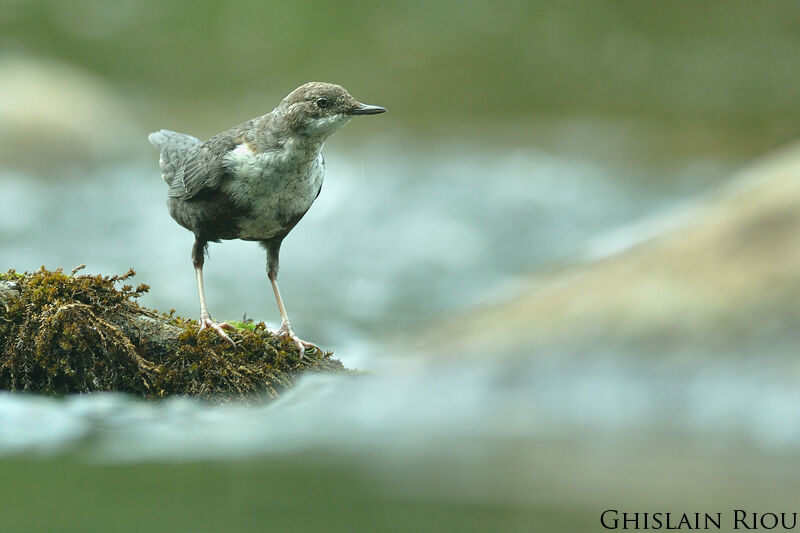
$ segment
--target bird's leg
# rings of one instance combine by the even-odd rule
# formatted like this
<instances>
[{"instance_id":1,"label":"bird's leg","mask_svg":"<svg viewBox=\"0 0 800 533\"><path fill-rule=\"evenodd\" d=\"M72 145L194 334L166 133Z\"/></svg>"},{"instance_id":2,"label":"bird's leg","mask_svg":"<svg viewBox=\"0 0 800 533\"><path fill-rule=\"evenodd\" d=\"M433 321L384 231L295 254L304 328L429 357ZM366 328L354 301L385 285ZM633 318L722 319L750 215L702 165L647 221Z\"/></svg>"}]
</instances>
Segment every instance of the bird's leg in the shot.
<instances>
[{"instance_id":1,"label":"bird's leg","mask_svg":"<svg viewBox=\"0 0 800 533\"><path fill-rule=\"evenodd\" d=\"M193 250L193 261L195 269L201 308L201 314L199 322L199 329L198 334L208 327L217 332L221 337L235 348L236 344L224 330L227 329L232 330L236 328L226 322L221 323L217 323L212 320L206 306L202 271L203 269L205 243L200 241L196 241Z\"/></svg>"},{"instance_id":2,"label":"bird's leg","mask_svg":"<svg viewBox=\"0 0 800 533\"><path fill-rule=\"evenodd\" d=\"M301 358L303 357L306 348L312 348L318 350L320 349L313 344L302 340L292 330L281 296L277 281L277 277L279 266L279 253L281 242L281 238L271 240L262 242L262 245L265 249L267 253L267 273L274 292L281 317L281 325L279 329L270 332L280 337L291 339L298 349Z\"/></svg>"},{"instance_id":3,"label":"bird's leg","mask_svg":"<svg viewBox=\"0 0 800 533\"><path fill-rule=\"evenodd\" d=\"M269 270L268 276L275 294L279 311L281 316L281 327L277 330L272 332L281 337L290 338L298 348L301 358L303 357L306 348L320 350L317 346L301 339L294 333L291 327L290 322L283 303L277 281L277 271Z\"/></svg>"}]
</instances>

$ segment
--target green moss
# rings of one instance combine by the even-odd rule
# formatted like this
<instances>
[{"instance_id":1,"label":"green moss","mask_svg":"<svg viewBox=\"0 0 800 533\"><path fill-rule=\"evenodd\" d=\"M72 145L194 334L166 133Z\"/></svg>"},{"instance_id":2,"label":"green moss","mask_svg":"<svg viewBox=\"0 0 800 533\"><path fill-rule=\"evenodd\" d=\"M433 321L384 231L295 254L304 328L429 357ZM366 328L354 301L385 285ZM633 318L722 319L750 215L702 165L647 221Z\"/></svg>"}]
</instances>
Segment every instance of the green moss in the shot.
<instances>
[{"instance_id":1,"label":"green moss","mask_svg":"<svg viewBox=\"0 0 800 533\"><path fill-rule=\"evenodd\" d=\"M120 391L148 398L158 398L173 395L187 395L217 401L258 397L273 398L292 385L302 371L348 372L330 353L307 353L302 359L293 343L270 334L264 324L236 323L238 329L230 334L238 346L234 348L209 329L198 334L198 322L160 313L139 306L135 300L149 289L145 284L134 287L126 282L135 274L132 270L121 276L75 275L78 269L71 274L43 269L22 276L13 271L2 274L2 280L14 280L20 291L20 297L8 300L6 309L0 305L0 389L29 391L57 395L77 392Z\"/></svg>"},{"instance_id":2,"label":"green moss","mask_svg":"<svg viewBox=\"0 0 800 533\"><path fill-rule=\"evenodd\" d=\"M227 323L235 327L239 330L244 330L255 331L258 325L252 321L244 322L240 321L228 320Z\"/></svg>"}]
</instances>

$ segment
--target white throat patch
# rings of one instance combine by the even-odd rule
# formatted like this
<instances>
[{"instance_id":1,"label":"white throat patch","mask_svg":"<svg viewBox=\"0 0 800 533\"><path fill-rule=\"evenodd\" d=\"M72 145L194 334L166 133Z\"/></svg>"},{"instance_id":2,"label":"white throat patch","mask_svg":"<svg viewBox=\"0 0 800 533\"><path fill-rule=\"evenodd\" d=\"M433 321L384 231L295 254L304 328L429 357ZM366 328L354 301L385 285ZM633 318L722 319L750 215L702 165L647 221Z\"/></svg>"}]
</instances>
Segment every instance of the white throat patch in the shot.
<instances>
[{"instance_id":1,"label":"white throat patch","mask_svg":"<svg viewBox=\"0 0 800 533\"><path fill-rule=\"evenodd\" d=\"M324 132L332 132L348 123L353 118L349 116L336 114L331 116L323 117L312 120L309 126L309 130Z\"/></svg>"}]
</instances>

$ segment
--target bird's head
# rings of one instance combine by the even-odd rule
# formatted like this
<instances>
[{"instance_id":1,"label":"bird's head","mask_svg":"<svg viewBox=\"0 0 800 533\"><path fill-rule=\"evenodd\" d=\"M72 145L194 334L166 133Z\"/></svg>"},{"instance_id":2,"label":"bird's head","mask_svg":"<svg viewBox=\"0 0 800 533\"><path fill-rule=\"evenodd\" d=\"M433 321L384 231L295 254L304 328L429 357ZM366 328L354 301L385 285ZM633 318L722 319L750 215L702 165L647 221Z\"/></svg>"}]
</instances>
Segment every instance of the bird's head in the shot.
<instances>
[{"instance_id":1,"label":"bird's head","mask_svg":"<svg viewBox=\"0 0 800 533\"><path fill-rule=\"evenodd\" d=\"M377 114L385 112L385 108L361 103L354 99L344 88L339 85L321 82L309 82L292 91L279 105L275 110L282 115L287 128L295 134L305 137L316 138L323 140L350 121L354 116Z\"/></svg>"}]
</instances>

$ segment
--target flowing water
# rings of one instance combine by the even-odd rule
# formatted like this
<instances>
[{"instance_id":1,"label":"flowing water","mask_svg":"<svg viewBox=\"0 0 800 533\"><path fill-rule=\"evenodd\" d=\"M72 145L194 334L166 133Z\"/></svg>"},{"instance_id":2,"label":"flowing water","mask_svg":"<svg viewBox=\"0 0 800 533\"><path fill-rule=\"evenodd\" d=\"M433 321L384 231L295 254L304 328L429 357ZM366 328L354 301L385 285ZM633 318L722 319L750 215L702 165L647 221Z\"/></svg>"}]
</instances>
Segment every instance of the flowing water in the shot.
<instances>
[{"instance_id":1,"label":"flowing water","mask_svg":"<svg viewBox=\"0 0 800 533\"><path fill-rule=\"evenodd\" d=\"M530 354L492 354L484 359L432 361L389 350L387 336L410 335L459 310L509 295L524 274L581 260L620 231L703 195L730 166L724 162L686 162L657 166L561 154L540 149L494 150L466 144L426 148L376 141L344 150L327 149L328 175L319 201L284 243L280 281L297 332L334 350L347 365L372 371L359 379L311 375L274 404L210 406L184 398L149 404L112 393L57 399L0 394L0 455L6 456L0 504L14 531L50 531L53 516L71 516L59 531L217 531L221 530L350 531L468 531L597 530L601 509L639 505L729 509L736 493L758 503L767 470L780 493L797 490L795 458L800 448L800 396L782 359L773 365L699 357L690 364L607 353L561 359ZM151 159L134 159L54 180L9 170L0 179L0 246L3 268L29 269L86 264L89 272L120 273L133 265L139 280L153 287L144 304L193 317L197 304L189 252L192 237L166 215L163 184ZM210 309L220 319L246 316L275 323L277 313L265 281L263 252L252 243L230 242L212 246L206 274ZM101 504L110 496L123 503L112 512Z\"/></svg>"},{"instance_id":2,"label":"flowing water","mask_svg":"<svg viewBox=\"0 0 800 533\"><path fill-rule=\"evenodd\" d=\"M617 229L658 214L678 202L710 188L728 166L721 162L682 162L655 168L639 163L596 160L532 148L490 149L469 145L416 146L390 141L361 144L344 151L326 148L327 176L320 198L282 246L280 284L296 330L347 357L349 343L371 345L382 334L401 331L513 288L514 279L573 259ZM194 274L189 257L193 236L170 219L165 206L165 188L153 157L93 169L62 172L57 181L10 170L3 173L0 200L0 243L4 268L29 269L86 264L88 272L122 272L134 266L139 280L153 287L142 303L164 310L174 308L183 316L195 316L198 307ZM243 315L274 324L279 317L266 277L264 251L252 242L230 241L211 245L205 271L208 303L213 316L240 320Z\"/></svg>"}]
</instances>

